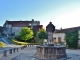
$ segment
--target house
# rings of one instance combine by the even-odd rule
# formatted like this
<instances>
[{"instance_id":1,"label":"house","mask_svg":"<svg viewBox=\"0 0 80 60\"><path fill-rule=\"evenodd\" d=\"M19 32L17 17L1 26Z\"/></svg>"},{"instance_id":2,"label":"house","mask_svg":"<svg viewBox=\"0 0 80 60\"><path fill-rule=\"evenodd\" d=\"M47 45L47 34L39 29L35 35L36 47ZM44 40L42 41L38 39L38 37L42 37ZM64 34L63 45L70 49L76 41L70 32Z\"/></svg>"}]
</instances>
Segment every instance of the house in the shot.
<instances>
[{"instance_id":1,"label":"house","mask_svg":"<svg viewBox=\"0 0 80 60\"><path fill-rule=\"evenodd\" d=\"M23 20L17 21L12 21L6 20L3 26L4 28L5 26L6 30L5 34L9 34L7 35L14 34L16 36L17 36L23 27L30 27L36 34L39 30L40 29L44 28L43 27L43 25L40 25L40 21L34 21L34 19L30 20L32 21L25 20L27 21L21 21Z\"/></svg>"},{"instance_id":2,"label":"house","mask_svg":"<svg viewBox=\"0 0 80 60\"><path fill-rule=\"evenodd\" d=\"M61 27L60 31L59 29L55 30L54 34L53 32L54 43L55 43L58 42L56 43L61 42L66 42L64 40L65 36L65 32L70 31L76 30L77 28L79 35L80 33L80 25L79 27L75 27L63 29ZM77 38L80 38L80 34L79 37ZM79 41L80 41L80 40L79 39ZM78 41L78 43L79 43L79 42Z\"/></svg>"},{"instance_id":3,"label":"house","mask_svg":"<svg viewBox=\"0 0 80 60\"><path fill-rule=\"evenodd\" d=\"M0 26L0 36L2 32L3 34L5 31L5 27Z\"/></svg>"}]
</instances>

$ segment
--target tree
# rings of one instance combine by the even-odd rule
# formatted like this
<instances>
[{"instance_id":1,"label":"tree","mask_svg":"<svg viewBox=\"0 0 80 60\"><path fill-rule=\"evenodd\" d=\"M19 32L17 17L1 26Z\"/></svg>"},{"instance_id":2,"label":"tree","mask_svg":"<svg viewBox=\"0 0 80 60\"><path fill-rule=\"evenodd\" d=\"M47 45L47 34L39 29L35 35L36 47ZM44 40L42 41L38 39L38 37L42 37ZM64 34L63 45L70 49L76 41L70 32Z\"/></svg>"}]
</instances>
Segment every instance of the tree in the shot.
<instances>
[{"instance_id":1,"label":"tree","mask_svg":"<svg viewBox=\"0 0 80 60\"><path fill-rule=\"evenodd\" d=\"M19 39L22 40L26 41L32 38L33 38L33 34L34 34L32 30L30 28L26 27L25 27L23 28L22 28L18 36Z\"/></svg>"},{"instance_id":2,"label":"tree","mask_svg":"<svg viewBox=\"0 0 80 60\"><path fill-rule=\"evenodd\" d=\"M45 29L40 29L38 33L37 31L35 42L39 44L42 44L43 43L43 39L47 39L48 38L48 34Z\"/></svg>"},{"instance_id":3,"label":"tree","mask_svg":"<svg viewBox=\"0 0 80 60\"><path fill-rule=\"evenodd\" d=\"M78 30L74 30L76 31L72 31L66 32L65 41L66 39L66 44L67 44L69 48L77 48L78 46L78 37L79 33L78 35Z\"/></svg>"},{"instance_id":4,"label":"tree","mask_svg":"<svg viewBox=\"0 0 80 60\"><path fill-rule=\"evenodd\" d=\"M45 29L40 29L38 33L37 32L37 37L40 39L47 39L48 38L48 34Z\"/></svg>"}]
</instances>

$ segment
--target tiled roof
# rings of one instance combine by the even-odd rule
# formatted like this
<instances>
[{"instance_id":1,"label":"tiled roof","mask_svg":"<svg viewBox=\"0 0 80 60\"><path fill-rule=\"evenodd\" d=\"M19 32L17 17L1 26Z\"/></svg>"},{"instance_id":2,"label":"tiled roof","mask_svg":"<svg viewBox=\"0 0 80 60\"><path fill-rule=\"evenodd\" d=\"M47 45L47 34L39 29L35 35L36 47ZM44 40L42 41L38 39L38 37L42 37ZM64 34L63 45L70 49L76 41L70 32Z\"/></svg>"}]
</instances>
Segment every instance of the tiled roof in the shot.
<instances>
[{"instance_id":1,"label":"tiled roof","mask_svg":"<svg viewBox=\"0 0 80 60\"><path fill-rule=\"evenodd\" d=\"M10 24L15 27L21 27L29 25L29 24L33 22L31 21L6 21L6 23Z\"/></svg>"},{"instance_id":2,"label":"tiled roof","mask_svg":"<svg viewBox=\"0 0 80 60\"><path fill-rule=\"evenodd\" d=\"M41 23L38 21L34 21L34 20L30 21L26 20L27 21L20 21L22 20L18 21L9 21L7 19L4 25L6 24L10 24L14 27L24 27L30 25L32 23L34 22L32 21L37 22Z\"/></svg>"},{"instance_id":3,"label":"tiled roof","mask_svg":"<svg viewBox=\"0 0 80 60\"><path fill-rule=\"evenodd\" d=\"M59 30L55 30L54 34L55 33L64 33L68 31L80 30L80 26L76 27L74 27L63 29Z\"/></svg>"}]
</instances>

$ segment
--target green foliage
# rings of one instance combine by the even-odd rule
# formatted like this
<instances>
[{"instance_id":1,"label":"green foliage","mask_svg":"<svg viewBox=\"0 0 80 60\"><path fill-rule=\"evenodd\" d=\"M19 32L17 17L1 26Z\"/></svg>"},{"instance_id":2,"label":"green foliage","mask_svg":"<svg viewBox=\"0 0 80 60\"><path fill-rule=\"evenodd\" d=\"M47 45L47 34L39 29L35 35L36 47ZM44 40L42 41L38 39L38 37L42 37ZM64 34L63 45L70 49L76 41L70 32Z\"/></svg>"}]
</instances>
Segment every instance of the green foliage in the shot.
<instances>
[{"instance_id":1,"label":"green foliage","mask_svg":"<svg viewBox=\"0 0 80 60\"><path fill-rule=\"evenodd\" d=\"M37 33L37 37L40 39L47 39L48 38L48 34L45 29L43 29L39 30L39 32Z\"/></svg>"},{"instance_id":2,"label":"green foliage","mask_svg":"<svg viewBox=\"0 0 80 60\"><path fill-rule=\"evenodd\" d=\"M0 42L0 47L4 47L4 43L2 42Z\"/></svg>"},{"instance_id":3,"label":"green foliage","mask_svg":"<svg viewBox=\"0 0 80 60\"><path fill-rule=\"evenodd\" d=\"M68 45L68 48L77 48L78 46L78 37L79 33L78 35L78 30L74 30L76 31L72 31L66 32L65 41L66 39L66 45Z\"/></svg>"},{"instance_id":4,"label":"green foliage","mask_svg":"<svg viewBox=\"0 0 80 60\"><path fill-rule=\"evenodd\" d=\"M57 43L60 43L58 44L65 45L64 43L66 43L62 41Z\"/></svg>"},{"instance_id":5,"label":"green foliage","mask_svg":"<svg viewBox=\"0 0 80 60\"><path fill-rule=\"evenodd\" d=\"M17 41L16 39L10 38L9 38L14 44L21 45L26 45L31 43L23 42Z\"/></svg>"},{"instance_id":6,"label":"green foliage","mask_svg":"<svg viewBox=\"0 0 80 60\"><path fill-rule=\"evenodd\" d=\"M36 37L35 42L35 43L39 44L43 44L43 39L40 39Z\"/></svg>"},{"instance_id":7,"label":"green foliage","mask_svg":"<svg viewBox=\"0 0 80 60\"><path fill-rule=\"evenodd\" d=\"M19 32L18 38L21 40L25 40L25 41L30 39L33 38L34 33L33 32L32 30L29 29L31 28L25 27L23 29L22 27L20 34Z\"/></svg>"}]
</instances>

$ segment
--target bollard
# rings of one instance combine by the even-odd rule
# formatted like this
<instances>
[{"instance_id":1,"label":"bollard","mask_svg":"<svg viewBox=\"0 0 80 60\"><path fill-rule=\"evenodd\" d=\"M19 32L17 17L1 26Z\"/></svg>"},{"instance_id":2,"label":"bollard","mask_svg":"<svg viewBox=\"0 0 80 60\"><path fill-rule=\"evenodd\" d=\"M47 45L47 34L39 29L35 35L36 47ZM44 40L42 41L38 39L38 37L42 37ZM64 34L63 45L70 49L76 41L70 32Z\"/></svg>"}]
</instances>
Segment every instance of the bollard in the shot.
<instances>
[{"instance_id":1,"label":"bollard","mask_svg":"<svg viewBox=\"0 0 80 60\"><path fill-rule=\"evenodd\" d=\"M31 47L31 44L28 46Z\"/></svg>"},{"instance_id":2,"label":"bollard","mask_svg":"<svg viewBox=\"0 0 80 60\"><path fill-rule=\"evenodd\" d=\"M3 57L7 56L7 50L4 50L3 53Z\"/></svg>"},{"instance_id":3,"label":"bollard","mask_svg":"<svg viewBox=\"0 0 80 60\"><path fill-rule=\"evenodd\" d=\"M24 49L24 46L21 48Z\"/></svg>"},{"instance_id":4,"label":"bollard","mask_svg":"<svg viewBox=\"0 0 80 60\"><path fill-rule=\"evenodd\" d=\"M22 48L24 49L24 45Z\"/></svg>"},{"instance_id":5,"label":"bollard","mask_svg":"<svg viewBox=\"0 0 80 60\"><path fill-rule=\"evenodd\" d=\"M27 47L29 46L27 45L26 45Z\"/></svg>"},{"instance_id":6,"label":"bollard","mask_svg":"<svg viewBox=\"0 0 80 60\"><path fill-rule=\"evenodd\" d=\"M24 47L25 49L25 46Z\"/></svg>"},{"instance_id":7,"label":"bollard","mask_svg":"<svg viewBox=\"0 0 80 60\"><path fill-rule=\"evenodd\" d=\"M17 51L18 53L18 49L17 47Z\"/></svg>"},{"instance_id":8,"label":"bollard","mask_svg":"<svg viewBox=\"0 0 80 60\"><path fill-rule=\"evenodd\" d=\"M26 48L26 45L23 47Z\"/></svg>"},{"instance_id":9,"label":"bollard","mask_svg":"<svg viewBox=\"0 0 80 60\"><path fill-rule=\"evenodd\" d=\"M33 44L32 45L33 47Z\"/></svg>"},{"instance_id":10,"label":"bollard","mask_svg":"<svg viewBox=\"0 0 80 60\"><path fill-rule=\"evenodd\" d=\"M21 47L21 51L22 49L24 47Z\"/></svg>"},{"instance_id":11,"label":"bollard","mask_svg":"<svg viewBox=\"0 0 80 60\"><path fill-rule=\"evenodd\" d=\"M26 48L26 45L23 47Z\"/></svg>"},{"instance_id":12,"label":"bollard","mask_svg":"<svg viewBox=\"0 0 80 60\"><path fill-rule=\"evenodd\" d=\"M13 48L13 52L15 52L15 49L17 48Z\"/></svg>"},{"instance_id":13,"label":"bollard","mask_svg":"<svg viewBox=\"0 0 80 60\"><path fill-rule=\"evenodd\" d=\"M26 46L29 47L29 44Z\"/></svg>"},{"instance_id":14,"label":"bollard","mask_svg":"<svg viewBox=\"0 0 80 60\"><path fill-rule=\"evenodd\" d=\"M31 46L32 48L32 43Z\"/></svg>"},{"instance_id":15,"label":"bollard","mask_svg":"<svg viewBox=\"0 0 80 60\"><path fill-rule=\"evenodd\" d=\"M24 45L24 47L23 50L25 47Z\"/></svg>"},{"instance_id":16,"label":"bollard","mask_svg":"<svg viewBox=\"0 0 80 60\"><path fill-rule=\"evenodd\" d=\"M31 46L29 45L28 45L29 47Z\"/></svg>"},{"instance_id":17,"label":"bollard","mask_svg":"<svg viewBox=\"0 0 80 60\"><path fill-rule=\"evenodd\" d=\"M30 43L29 46L30 48Z\"/></svg>"},{"instance_id":18,"label":"bollard","mask_svg":"<svg viewBox=\"0 0 80 60\"><path fill-rule=\"evenodd\" d=\"M12 49L9 49L9 54L12 54Z\"/></svg>"}]
</instances>

